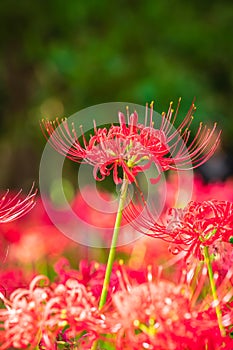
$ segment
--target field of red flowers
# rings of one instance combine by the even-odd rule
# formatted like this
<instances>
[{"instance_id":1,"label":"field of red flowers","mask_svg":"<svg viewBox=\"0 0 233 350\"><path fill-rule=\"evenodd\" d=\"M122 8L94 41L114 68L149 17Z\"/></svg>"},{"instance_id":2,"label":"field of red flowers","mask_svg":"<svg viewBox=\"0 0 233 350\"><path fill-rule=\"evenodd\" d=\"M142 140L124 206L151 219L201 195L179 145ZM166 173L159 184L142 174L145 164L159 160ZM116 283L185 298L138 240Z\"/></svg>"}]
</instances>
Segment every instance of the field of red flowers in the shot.
<instances>
[{"instance_id":1,"label":"field of red flowers","mask_svg":"<svg viewBox=\"0 0 233 350\"><path fill-rule=\"evenodd\" d=\"M94 125L94 136L80 144L75 136L75 131L70 131L66 121L55 124L45 121L41 124L46 136L54 148L74 161L83 159L94 167L94 177L100 180L112 174L114 182L121 185L119 204L116 214L100 213L86 204L78 191L71 203L72 211L97 228L103 226L101 240L110 242L110 249L85 246L72 241L59 231L45 210L42 199L33 187L27 196L20 193L2 193L0 201L1 248L0 293L0 349L124 349L199 350L233 349L233 181L207 184L198 176L194 177L191 201L184 207L178 206L175 200L177 191L175 174L169 174L166 181L167 195L159 218L146 202L137 182L137 175L150 167L152 163L159 169L157 177L151 180L158 183L160 174L170 169L175 170L186 166L195 167L208 160L218 145L220 134L215 135L216 125L211 131L200 126L194 139L189 144L189 131L194 105L175 133L170 127L174 110L170 107L159 130L153 128L152 117L149 126L138 124L136 112L129 116L127 122L123 114L119 113L119 125L112 125L109 130L99 129ZM140 233L140 237L125 245L117 246L118 233L126 235L124 222L131 224L131 229ZM138 195L135 201L123 206L130 183L134 183ZM81 191L90 199L95 189L88 186ZM111 200L112 193L103 192L101 196ZM179 144L180 136L185 142L186 148ZM113 231L113 242L109 236L109 229ZM209 148L210 140L214 141Z\"/></svg>"}]
</instances>

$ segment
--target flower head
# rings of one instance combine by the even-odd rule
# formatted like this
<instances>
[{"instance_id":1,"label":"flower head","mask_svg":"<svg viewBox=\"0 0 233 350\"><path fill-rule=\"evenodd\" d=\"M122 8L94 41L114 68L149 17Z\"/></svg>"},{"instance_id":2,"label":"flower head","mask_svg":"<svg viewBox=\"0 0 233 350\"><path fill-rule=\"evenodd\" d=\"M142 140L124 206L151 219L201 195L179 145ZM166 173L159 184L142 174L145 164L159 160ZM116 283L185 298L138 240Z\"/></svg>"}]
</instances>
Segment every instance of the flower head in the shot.
<instances>
[{"instance_id":1,"label":"flower head","mask_svg":"<svg viewBox=\"0 0 233 350\"><path fill-rule=\"evenodd\" d=\"M80 284L84 285L86 289L92 293L96 300L99 300L103 284L106 267L104 264L101 264L94 261L89 262L86 260L81 260L79 264L79 269L77 270L72 269L67 259L62 258L55 264L54 268L59 277L59 282L64 283L71 278L75 278ZM113 292L119 289L118 280L116 275L116 271L117 265L112 268L113 270L110 281L109 288L108 299L110 299Z\"/></svg>"},{"instance_id":2,"label":"flower head","mask_svg":"<svg viewBox=\"0 0 233 350\"><path fill-rule=\"evenodd\" d=\"M134 287L129 291L117 292L113 297L113 310L111 311L113 326L113 332L117 332L116 349L154 349L157 345L161 349L175 349L175 344L171 339L171 334L179 329L181 333L186 334L180 322L183 318L185 313L190 316L189 301L187 291L184 290L183 286L178 286L166 281L161 281L156 284L152 283L145 283ZM181 304L183 305L181 309Z\"/></svg>"},{"instance_id":3,"label":"flower head","mask_svg":"<svg viewBox=\"0 0 233 350\"><path fill-rule=\"evenodd\" d=\"M155 128L152 118L153 116L153 102L150 107L150 121L147 127L147 122L148 106L146 109L145 124L138 123L138 115L136 111L130 115L127 109L127 122L125 115L119 111L119 125L113 125L109 128L97 128L94 121L94 135L87 140L82 131L82 145L79 140L74 125L70 128L67 120L51 122L47 120L43 120L41 124L42 131L50 143L59 153L76 162L83 162L93 165L94 169L94 176L96 180L102 180L113 171L114 182L119 184L122 180L119 174L120 167L129 182L134 182L137 174L147 169L154 163L158 173L152 181L152 183L158 181L161 172L171 169L187 169L194 168L202 164L210 158L218 146L220 139L220 132L215 136L216 124L213 126L212 130L208 129L201 123L195 136L192 141L188 144L190 137L190 132L189 127L193 119L193 113L195 108L193 103L184 119L178 127L174 129L174 123L177 117L180 101L174 114L171 103L167 113L163 113L161 123L159 128Z\"/></svg>"},{"instance_id":4,"label":"flower head","mask_svg":"<svg viewBox=\"0 0 233 350\"><path fill-rule=\"evenodd\" d=\"M113 294L111 307L107 308L105 312L107 329L110 329L111 333L116 335L116 349L157 349L164 350L170 349L179 350L185 349L189 350L202 349L227 349L231 348L233 341L231 334L233 322L232 303L233 290L231 278L233 273L233 268L229 269L228 275L222 280L217 289L220 297L219 303L222 311L224 326L226 330L226 336L222 336L219 329L217 320L209 289L206 288L207 268L203 265L201 266L195 261L187 267L185 265L180 277L176 278L176 283L173 283L163 278L163 269L154 274L152 265L147 267L147 280L140 283L131 278L123 265L118 269L119 282L121 286L121 290Z\"/></svg>"},{"instance_id":5,"label":"flower head","mask_svg":"<svg viewBox=\"0 0 233 350\"><path fill-rule=\"evenodd\" d=\"M19 192L15 195L10 196L9 193L9 189L0 199L0 223L7 223L12 221L21 217L31 210L34 207L35 203L35 198L37 191L33 191L33 186L26 197L27 198L21 199L20 197L21 191Z\"/></svg>"},{"instance_id":6,"label":"flower head","mask_svg":"<svg viewBox=\"0 0 233 350\"><path fill-rule=\"evenodd\" d=\"M173 208L169 209L166 224L161 223L157 223L157 219L146 207L144 211L140 211L134 204L131 204L125 215L130 223L141 232L155 238L160 238L171 243L173 248L172 251L176 254L182 251L186 251L186 259L191 256L194 256L203 261L202 247L209 246L214 249L214 245L218 242L232 243L233 229L233 203L224 201L211 200L213 201L195 202L191 202L183 209L179 209Z\"/></svg>"},{"instance_id":7,"label":"flower head","mask_svg":"<svg viewBox=\"0 0 233 350\"><path fill-rule=\"evenodd\" d=\"M149 282L141 284L137 286L133 286L128 290L117 292L113 295L112 308L106 315L106 323L111 332L116 334L116 349L154 349L167 350L186 349L191 350L208 348L209 349L227 349L233 342L227 331L227 337L222 337L218 329L216 316L212 306L207 308L207 302L202 310L199 304L192 306L191 302L192 292L187 285L175 284L165 280L161 280L157 282ZM233 320L232 315L228 304L223 311L225 325L230 328Z\"/></svg>"},{"instance_id":8,"label":"flower head","mask_svg":"<svg viewBox=\"0 0 233 350\"><path fill-rule=\"evenodd\" d=\"M63 284L61 283L50 285L47 277L38 275L33 279L28 288L20 288L15 290L7 300L1 293L0 297L4 302L6 309L0 309L0 320L2 324L0 331L0 349L8 349L12 346L17 349L27 348L28 349L34 349L39 343L41 349L54 349L56 342L60 340L60 336L67 326L66 334L68 339L76 339L77 335L81 335L79 341L82 345L82 349L89 349L91 344L98 336L104 326L103 318L101 314L98 310L98 305L96 299L91 292L88 292L86 288L75 279L69 279ZM87 338L89 343L84 346ZM44 285L40 286L43 281Z\"/></svg>"}]
</instances>

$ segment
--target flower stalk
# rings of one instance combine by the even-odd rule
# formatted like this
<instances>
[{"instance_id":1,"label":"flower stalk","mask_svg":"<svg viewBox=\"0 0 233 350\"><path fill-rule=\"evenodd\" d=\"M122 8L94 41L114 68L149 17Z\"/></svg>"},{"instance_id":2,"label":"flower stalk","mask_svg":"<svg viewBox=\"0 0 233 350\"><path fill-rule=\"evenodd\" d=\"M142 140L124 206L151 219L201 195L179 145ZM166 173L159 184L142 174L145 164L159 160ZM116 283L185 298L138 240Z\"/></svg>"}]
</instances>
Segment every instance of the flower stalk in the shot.
<instances>
[{"instance_id":1,"label":"flower stalk","mask_svg":"<svg viewBox=\"0 0 233 350\"><path fill-rule=\"evenodd\" d=\"M115 257L116 247L120 228L121 224L123 211L126 199L128 187L128 181L124 174L124 177L120 193L120 196L118 208L115 223L113 233L110 250L107 263L103 286L99 303L99 311L105 305L107 297L109 286L112 269ZM95 341L92 346L91 350L96 350L98 345L98 341Z\"/></svg>"},{"instance_id":2,"label":"flower stalk","mask_svg":"<svg viewBox=\"0 0 233 350\"><path fill-rule=\"evenodd\" d=\"M206 264L208 271L209 278L211 289L212 294L214 302L215 309L217 317L219 327L221 335L224 337L226 334L224 326L223 326L221 309L220 309L218 296L217 294L216 285L214 279L214 275L212 267L211 260L209 253L209 249L208 246L204 246L203 249L204 260Z\"/></svg>"},{"instance_id":3,"label":"flower stalk","mask_svg":"<svg viewBox=\"0 0 233 350\"><path fill-rule=\"evenodd\" d=\"M115 222L113 234L111 244L110 250L108 258L103 286L101 295L99 303L99 310L103 307L106 302L109 285L111 274L115 256L116 246L118 238L118 236L121 224L123 211L126 199L128 186L128 180L124 177L123 183L122 184L119 202L118 209Z\"/></svg>"}]
</instances>

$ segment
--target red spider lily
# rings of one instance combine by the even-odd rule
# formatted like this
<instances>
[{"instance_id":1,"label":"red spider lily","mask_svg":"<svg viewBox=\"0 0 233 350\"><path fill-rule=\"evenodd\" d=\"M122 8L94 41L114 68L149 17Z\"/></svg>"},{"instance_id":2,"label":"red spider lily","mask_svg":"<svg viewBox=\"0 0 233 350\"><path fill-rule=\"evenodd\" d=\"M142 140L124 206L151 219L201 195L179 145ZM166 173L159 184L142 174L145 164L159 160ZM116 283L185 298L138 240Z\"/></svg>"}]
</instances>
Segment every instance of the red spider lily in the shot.
<instances>
[{"instance_id":1,"label":"red spider lily","mask_svg":"<svg viewBox=\"0 0 233 350\"><path fill-rule=\"evenodd\" d=\"M232 243L233 229L233 203L224 201L211 200L213 201L195 202L191 202L183 209L178 209L172 208L168 210L168 215L166 224L158 223L156 218L146 206L142 211L135 205L131 203L125 214L129 223L141 232L151 237L162 239L173 244L172 252L176 254L182 251L186 251L186 259L191 256L194 256L203 261L202 247L209 246L214 249L214 244L217 242L223 242Z\"/></svg>"},{"instance_id":2,"label":"red spider lily","mask_svg":"<svg viewBox=\"0 0 233 350\"><path fill-rule=\"evenodd\" d=\"M157 284L151 283L146 283L133 287L128 291L117 292L113 297L113 310L111 310L111 316L105 321L112 323L112 332L116 334L116 349L154 349L156 345L160 349L175 349L175 345L169 339L176 328L185 335L185 331L180 323L185 313L189 314L190 310L189 307L188 290L184 291L183 286L176 286L169 282L161 281Z\"/></svg>"},{"instance_id":3,"label":"red spider lily","mask_svg":"<svg viewBox=\"0 0 233 350\"><path fill-rule=\"evenodd\" d=\"M174 130L174 123L177 117L180 101L180 99L174 115L171 103L167 113L163 113L160 127L156 129L152 120L153 112L153 102L151 105L149 126L147 126L147 107L144 125L138 123L138 115L136 111L130 115L127 112L127 122L123 113L119 112L119 125L112 125L109 129L105 128L97 128L94 121L94 135L87 140L82 130L83 147L79 141L74 125L70 128L67 120L62 120L61 122L57 119L53 122L46 120L42 120L41 127L44 134L50 143L59 153L76 162L83 162L93 165L95 179L101 181L113 171L113 176L115 184L123 182L118 173L120 167L130 183L134 182L137 174L149 168L153 162L159 174L155 179L151 179L152 183L158 181L161 172L171 169L192 169L198 167L209 159L215 151L218 146L220 139L220 132L215 136L216 122L211 130L207 129L201 122L193 141L188 145L190 137L190 132L189 127L193 119L192 115L195 109L193 103L184 119L178 127Z\"/></svg>"},{"instance_id":4,"label":"red spider lily","mask_svg":"<svg viewBox=\"0 0 233 350\"><path fill-rule=\"evenodd\" d=\"M33 186L26 197L27 198L21 199L20 197L21 191L16 194L17 195L9 196L9 189L0 199L0 223L7 223L12 221L21 217L31 210L34 207L35 203L35 198L37 191L33 191Z\"/></svg>"},{"instance_id":5,"label":"red spider lily","mask_svg":"<svg viewBox=\"0 0 233 350\"><path fill-rule=\"evenodd\" d=\"M3 324L0 333L0 350L8 349L12 346L17 349L28 348L33 349L40 344L40 348L50 349L52 350L64 329L68 325L66 332L69 339L74 338L80 333L80 343L84 344L87 337L89 341L88 346L83 346L82 349L89 349L91 344L98 338L98 332L100 334L104 323L102 315L98 312L98 305L94 296L82 285L73 279L67 280L65 284L49 285L48 277L42 276L37 276L32 281L28 289L17 289L11 295L9 300L2 295L1 296L7 309L0 309L0 319ZM44 281L44 287L38 284ZM85 335L83 340L82 337L83 333Z\"/></svg>"},{"instance_id":6,"label":"red spider lily","mask_svg":"<svg viewBox=\"0 0 233 350\"><path fill-rule=\"evenodd\" d=\"M90 262L86 260L81 260L79 264L79 269L77 270L72 269L67 259L61 258L55 265L55 270L57 273L59 278L59 282L64 284L68 279L72 278L77 280L81 284L85 286L85 288L93 294L98 301L101 294L105 273L106 267L104 264L100 264L94 261ZM108 299L110 298L113 292L119 289L119 285L118 280L116 273L117 266L114 266L109 287Z\"/></svg>"},{"instance_id":7,"label":"red spider lily","mask_svg":"<svg viewBox=\"0 0 233 350\"><path fill-rule=\"evenodd\" d=\"M190 302L192 294L187 285L178 284L176 285L165 280L162 280L156 283L150 282L131 287L129 290L118 292L113 295L113 306L110 312L106 316L107 327L111 329L112 333L116 335L116 350L127 349L134 350L141 349L180 350L210 349L215 350L232 348L233 341L228 335L223 338L220 334L214 309L211 307L206 310L200 310L199 306L192 307ZM224 321L226 326L232 326L233 316L228 306L224 315Z\"/></svg>"},{"instance_id":8,"label":"red spider lily","mask_svg":"<svg viewBox=\"0 0 233 350\"><path fill-rule=\"evenodd\" d=\"M65 284L68 279L74 279L85 286L85 288L93 294L98 301L101 294L104 277L106 268L106 264L101 264L95 261L88 262L87 260L82 260L80 261L78 270L72 269L69 262L66 258L60 258L54 267L55 270L58 275L58 279L59 283ZM119 280L119 273L122 272L121 260L120 263L114 262L113 270L109 286L108 302L111 302L112 295L117 291L121 290L121 286ZM127 268L126 272L129 277L129 279L138 283L143 283L147 281L147 270L143 268L136 270L132 268Z\"/></svg>"},{"instance_id":9,"label":"red spider lily","mask_svg":"<svg viewBox=\"0 0 233 350\"><path fill-rule=\"evenodd\" d=\"M32 350L38 344L41 336L41 328L44 322L43 311L44 306L43 306L49 297L49 290L47 287L43 288L37 288L36 281L41 280L41 276L37 276L34 281L30 284L29 289L18 289L11 294L10 301L2 297L6 307L6 309L0 310L0 320L3 322L4 330L2 337L3 338L0 349L7 349L12 346L16 348L26 348L30 343ZM44 280L48 283L47 276Z\"/></svg>"},{"instance_id":10,"label":"red spider lily","mask_svg":"<svg viewBox=\"0 0 233 350\"><path fill-rule=\"evenodd\" d=\"M106 325L116 337L115 341L116 349L126 349L130 350L137 349L182 350L209 349L213 350L230 349L233 344L233 340L231 334L233 323L232 301L233 291L231 278L233 274L233 268L229 269L228 275L219 284L218 291L223 318L224 326L226 329L226 335L224 338L220 333L214 307L211 302L211 296L205 286L207 275L207 268L196 263L190 265L188 270L184 267L183 271L175 284L161 278L162 269L156 276L156 282L154 280L151 267L147 267L147 280L140 284L130 277L124 266L119 267L118 273L119 281L122 290L113 294L111 307L105 311L106 321Z\"/></svg>"},{"instance_id":11,"label":"red spider lily","mask_svg":"<svg viewBox=\"0 0 233 350\"><path fill-rule=\"evenodd\" d=\"M22 268L16 267L15 266L11 268L4 266L4 268L0 269L0 292L4 294L4 295L8 297L15 289L27 286L29 281L32 279L32 273L25 273L25 272Z\"/></svg>"},{"instance_id":12,"label":"red spider lily","mask_svg":"<svg viewBox=\"0 0 233 350\"><path fill-rule=\"evenodd\" d=\"M197 264L192 264L187 271L183 271L176 285L162 278L161 273L156 275L156 282L153 278L151 266L144 270L142 281L135 277L129 269L120 263L116 272L120 288L112 294L112 300L99 312L96 298L89 292L85 286L77 281L75 276L63 282L54 283L49 286L48 279L43 276L36 276L28 288L15 290L8 299L0 294L6 308L0 310L0 350L6 350L12 346L16 349L34 349L37 345L40 350L58 348L63 344L64 348L71 348L90 349L95 340L102 339L118 350L125 349L133 350L139 349L182 350L209 349L214 350L231 349L233 341L230 337L233 325L232 299L233 295L232 281L233 269L229 269L228 273L218 286L218 292L224 325L226 329L226 337L222 337L218 329L216 316L209 291L205 286L205 282L207 275L205 266L201 267ZM86 265L82 272L86 275Z\"/></svg>"}]
</instances>

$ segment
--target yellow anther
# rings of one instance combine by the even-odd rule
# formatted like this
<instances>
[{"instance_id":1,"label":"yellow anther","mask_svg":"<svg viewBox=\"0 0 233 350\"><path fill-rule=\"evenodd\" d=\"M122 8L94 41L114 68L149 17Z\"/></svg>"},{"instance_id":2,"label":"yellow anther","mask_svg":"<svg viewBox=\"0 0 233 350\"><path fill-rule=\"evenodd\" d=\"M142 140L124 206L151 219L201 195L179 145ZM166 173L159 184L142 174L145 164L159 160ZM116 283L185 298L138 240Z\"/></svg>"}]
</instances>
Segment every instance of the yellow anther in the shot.
<instances>
[{"instance_id":1,"label":"yellow anther","mask_svg":"<svg viewBox=\"0 0 233 350\"><path fill-rule=\"evenodd\" d=\"M124 264L124 260L122 259L119 260L119 265L123 266L122 265Z\"/></svg>"},{"instance_id":2,"label":"yellow anther","mask_svg":"<svg viewBox=\"0 0 233 350\"><path fill-rule=\"evenodd\" d=\"M67 321L61 321L63 322L59 322L59 326L63 328L66 326L67 326L68 322L67 324Z\"/></svg>"},{"instance_id":3,"label":"yellow anther","mask_svg":"<svg viewBox=\"0 0 233 350\"><path fill-rule=\"evenodd\" d=\"M66 319L67 315L66 310L61 310L61 313L60 318L62 319Z\"/></svg>"},{"instance_id":4,"label":"yellow anther","mask_svg":"<svg viewBox=\"0 0 233 350\"><path fill-rule=\"evenodd\" d=\"M99 269L99 265L100 266L98 262L95 262L94 267L95 269Z\"/></svg>"},{"instance_id":5,"label":"yellow anther","mask_svg":"<svg viewBox=\"0 0 233 350\"><path fill-rule=\"evenodd\" d=\"M136 327L138 327L140 324L139 320L134 320L133 325Z\"/></svg>"}]
</instances>

